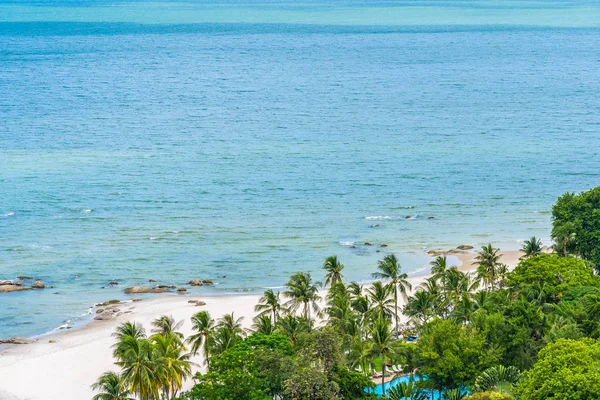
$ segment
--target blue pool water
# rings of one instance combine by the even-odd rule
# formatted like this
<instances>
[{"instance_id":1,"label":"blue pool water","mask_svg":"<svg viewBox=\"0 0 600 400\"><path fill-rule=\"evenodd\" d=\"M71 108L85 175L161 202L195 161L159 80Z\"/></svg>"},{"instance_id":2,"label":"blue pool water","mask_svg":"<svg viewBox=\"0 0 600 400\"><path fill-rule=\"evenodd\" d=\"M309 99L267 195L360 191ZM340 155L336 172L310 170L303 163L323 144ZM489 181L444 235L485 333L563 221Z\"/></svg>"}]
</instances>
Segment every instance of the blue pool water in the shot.
<instances>
[{"instance_id":1,"label":"blue pool water","mask_svg":"<svg viewBox=\"0 0 600 400\"><path fill-rule=\"evenodd\" d=\"M403 382L406 383L410 382L411 379L417 381L421 380L421 377L417 375L410 376L404 376L398 377L393 380L389 382L385 383L385 390L386 392L393 387L398 385ZM444 398L439 391L435 390L427 390L426 392L429 400L443 400ZM382 384L378 384L373 391L373 392L379 396L382 396L384 392ZM427 378L426 374L423 378ZM470 393L465 391L462 393Z\"/></svg>"},{"instance_id":2,"label":"blue pool water","mask_svg":"<svg viewBox=\"0 0 600 400\"><path fill-rule=\"evenodd\" d=\"M24 274L40 278L55 289L0 295L0 337L41 333L85 315L91 303L123 296L122 287L154 280L180 285L194 278L215 279L217 287L196 289L196 293L219 294L281 286L292 271L311 270L318 276L323 257L336 253L346 265L346 279L366 280L386 252L397 252L406 271L412 274L426 271L425 249L492 242L510 248L532 235L548 238L551 204L562 192L585 190L600 183L600 4L596 1L373 1L238 1L222 3L207 1L70 1L0 0L0 280ZM112 279L123 283L117 287L106 287Z\"/></svg>"}]
</instances>

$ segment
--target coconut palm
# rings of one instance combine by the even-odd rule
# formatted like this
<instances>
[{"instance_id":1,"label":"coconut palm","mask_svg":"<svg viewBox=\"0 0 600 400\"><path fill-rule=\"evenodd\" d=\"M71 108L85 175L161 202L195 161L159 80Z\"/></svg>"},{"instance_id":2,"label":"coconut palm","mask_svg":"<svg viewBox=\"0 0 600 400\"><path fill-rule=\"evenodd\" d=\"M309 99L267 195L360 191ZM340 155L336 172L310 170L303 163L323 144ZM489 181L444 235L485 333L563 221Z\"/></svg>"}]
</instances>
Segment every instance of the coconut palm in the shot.
<instances>
[{"instance_id":1,"label":"coconut palm","mask_svg":"<svg viewBox=\"0 0 600 400\"><path fill-rule=\"evenodd\" d=\"M497 248L493 248L491 244L486 245L488 246L483 246L482 249L475 258L477 266L477 279L481 282L488 285L488 288L493 288L496 282L498 273L499 260L502 256Z\"/></svg>"},{"instance_id":2,"label":"coconut palm","mask_svg":"<svg viewBox=\"0 0 600 400\"><path fill-rule=\"evenodd\" d=\"M437 256L431 263L430 261L431 269L431 274L435 277L439 277L443 276L444 273L448 267L447 263L447 259L446 256Z\"/></svg>"},{"instance_id":3,"label":"coconut palm","mask_svg":"<svg viewBox=\"0 0 600 400\"><path fill-rule=\"evenodd\" d=\"M522 256L526 258L540 255L542 252L542 241L533 236L531 238L525 241L521 250L525 254Z\"/></svg>"},{"instance_id":4,"label":"coconut palm","mask_svg":"<svg viewBox=\"0 0 600 400\"><path fill-rule=\"evenodd\" d=\"M209 365L209 361L211 337L215 326L215 322L207 311L200 311L192 316L191 320L192 324L192 328L196 333L187 338L186 342L191 345L191 353L195 355L202 346L204 350L204 356L206 364Z\"/></svg>"},{"instance_id":5,"label":"coconut palm","mask_svg":"<svg viewBox=\"0 0 600 400\"><path fill-rule=\"evenodd\" d=\"M262 297L260 298L258 303L255 307L255 311L263 314L267 313L271 313L273 318L273 322L276 324L280 313L282 309L282 306L280 300L280 292L275 293L272 289L267 289L264 293Z\"/></svg>"},{"instance_id":6,"label":"coconut palm","mask_svg":"<svg viewBox=\"0 0 600 400\"><path fill-rule=\"evenodd\" d=\"M186 350L177 332L167 332L154 334L150 339L153 345L153 356L155 363L156 374L162 387L162 395L163 399L168 400L177 396L183 385L184 380L191 376L191 364L189 360L191 356Z\"/></svg>"},{"instance_id":7,"label":"coconut palm","mask_svg":"<svg viewBox=\"0 0 600 400\"><path fill-rule=\"evenodd\" d=\"M373 355L377 357L381 357L382 365L382 387L384 393L385 391L385 368L386 364L396 353L395 349L392 345L394 337L394 333L391 328L389 320L383 318L374 320L369 330L370 338L372 345L371 350Z\"/></svg>"},{"instance_id":8,"label":"coconut palm","mask_svg":"<svg viewBox=\"0 0 600 400\"><path fill-rule=\"evenodd\" d=\"M401 382L388 390L385 394L385 398L389 400L425 400L429 398L428 393L416 383L414 379L411 378L408 382Z\"/></svg>"},{"instance_id":9,"label":"coconut palm","mask_svg":"<svg viewBox=\"0 0 600 400\"><path fill-rule=\"evenodd\" d=\"M374 366L372 354L373 354L372 347L372 343L368 341L364 340L360 338L356 338L351 342L349 350L346 354L346 357L350 368L356 369L360 369L363 373L368 374Z\"/></svg>"},{"instance_id":10,"label":"coconut palm","mask_svg":"<svg viewBox=\"0 0 600 400\"><path fill-rule=\"evenodd\" d=\"M450 317L457 322L462 323L469 323L473 315L477 310L477 304L470 298L472 297L465 293L455 305L451 313Z\"/></svg>"},{"instance_id":11,"label":"coconut palm","mask_svg":"<svg viewBox=\"0 0 600 400\"><path fill-rule=\"evenodd\" d=\"M519 370L512 366L506 367L499 365L487 369L482 374L478 376L473 387L473 392L481 392L492 391L501 393L507 395L511 395L515 384L520 380L521 374Z\"/></svg>"},{"instance_id":12,"label":"coconut palm","mask_svg":"<svg viewBox=\"0 0 600 400\"><path fill-rule=\"evenodd\" d=\"M457 267L451 267L446 272L443 279L443 287L446 297L446 302L449 304L456 304L464 294L470 292L473 288L468 274L458 270Z\"/></svg>"},{"instance_id":13,"label":"coconut palm","mask_svg":"<svg viewBox=\"0 0 600 400\"><path fill-rule=\"evenodd\" d=\"M245 317L235 318L233 311L231 314L226 314L221 318L217 321L216 327L220 329L222 328L228 330L233 336L237 336L242 337L244 333L241 322Z\"/></svg>"},{"instance_id":14,"label":"coconut palm","mask_svg":"<svg viewBox=\"0 0 600 400\"><path fill-rule=\"evenodd\" d=\"M210 349L211 355L218 355L229 349L242 340L244 333L241 323L243 317L235 319L234 312L230 314L226 314L217 321L216 328L211 338L211 342Z\"/></svg>"},{"instance_id":15,"label":"coconut palm","mask_svg":"<svg viewBox=\"0 0 600 400\"><path fill-rule=\"evenodd\" d=\"M301 317L295 315L289 314L283 317L278 321L277 330L283 334L289 337L293 344L295 345L297 338L301 333L308 332L310 329L310 325L307 320Z\"/></svg>"},{"instance_id":16,"label":"coconut palm","mask_svg":"<svg viewBox=\"0 0 600 400\"><path fill-rule=\"evenodd\" d=\"M419 324L425 323L435 312L435 296L429 292L424 290L419 290L409 297L404 308L404 314Z\"/></svg>"},{"instance_id":17,"label":"coconut palm","mask_svg":"<svg viewBox=\"0 0 600 400\"><path fill-rule=\"evenodd\" d=\"M388 285L384 285L381 281L377 281L372 284L372 286L366 290L367 295L370 301L370 307L368 312L371 318L376 319L389 318L393 315L394 299L390 296L391 294L392 287Z\"/></svg>"},{"instance_id":18,"label":"coconut palm","mask_svg":"<svg viewBox=\"0 0 600 400\"><path fill-rule=\"evenodd\" d=\"M137 340L146 338L145 330L141 325L134 322L130 322L128 321L118 326L112 336L117 340L113 346L113 357L118 359L124 351L122 347L125 342L125 338L131 338Z\"/></svg>"},{"instance_id":19,"label":"coconut palm","mask_svg":"<svg viewBox=\"0 0 600 400\"><path fill-rule=\"evenodd\" d=\"M342 270L344 269L344 265L336 258L338 257L334 255L326 258L323 265L323 269L327 272L325 276L325 287L330 283L332 288L337 283L341 283L343 278Z\"/></svg>"},{"instance_id":20,"label":"coconut palm","mask_svg":"<svg viewBox=\"0 0 600 400\"><path fill-rule=\"evenodd\" d=\"M271 316L267 314L259 314L253 319L253 323L252 328L256 333L262 333L260 334L270 335L274 332L276 327Z\"/></svg>"},{"instance_id":21,"label":"coconut palm","mask_svg":"<svg viewBox=\"0 0 600 400\"><path fill-rule=\"evenodd\" d=\"M100 376L97 382L91 385L92 390L101 392L93 396L93 400L132 400L128 391L123 384L120 374L113 372L107 372Z\"/></svg>"},{"instance_id":22,"label":"coconut palm","mask_svg":"<svg viewBox=\"0 0 600 400\"><path fill-rule=\"evenodd\" d=\"M407 291L413 289L407 278L407 274L401 272L401 266L395 255L391 254L378 262L378 267L379 271L372 274L373 278L386 279L390 280L389 286L391 287L394 300L394 312L396 325L394 326L397 332L399 328L398 293L398 290L406 300L407 296Z\"/></svg>"},{"instance_id":23,"label":"coconut palm","mask_svg":"<svg viewBox=\"0 0 600 400\"><path fill-rule=\"evenodd\" d=\"M138 396L142 400L154 400L159 398L160 378L157 372L156 363L154 356L152 343L147 338L138 338L131 336L126 336L114 347L120 351L115 364L122 368L122 378L125 386L128 391Z\"/></svg>"},{"instance_id":24,"label":"coconut palm","mask_svg":"<svg viewBox=\"0 0 600 400\"><path fill-rule=\"evenodd\" d=\"M152 325L156 328L151 331L154 333L165 335L172 333L174 333L178 338L183 339L185 335L176 331L183 325L183 321L176 322L172 316L161 316L153 321Z\"/></svg>"},{"instance_id":25,"label":"coconut palm","mask_svg":"<svg viewBox=\"0 0 600 400\"><path fill-rule=\"evenodd\" d=\"M284 295L291 299L286 304L290 310L295 312L300 308L302 308L302 315L307 320L311 318L311 310L318 314L320 310L318 302L321 298L318 293L318 285L312 283L311 275L308 273L300 272L292 275L286 285L288 290L284 292Z\"/></svg>"}]
</instances>

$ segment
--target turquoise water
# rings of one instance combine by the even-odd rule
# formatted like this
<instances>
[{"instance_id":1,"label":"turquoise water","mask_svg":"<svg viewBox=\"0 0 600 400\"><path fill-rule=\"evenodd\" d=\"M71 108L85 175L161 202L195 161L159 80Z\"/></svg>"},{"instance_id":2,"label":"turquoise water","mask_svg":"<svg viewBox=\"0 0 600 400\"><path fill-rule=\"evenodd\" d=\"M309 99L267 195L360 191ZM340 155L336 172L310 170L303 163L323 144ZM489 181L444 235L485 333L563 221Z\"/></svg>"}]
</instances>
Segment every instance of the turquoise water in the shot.
<instances>
[{"instance_id":1,"label":"turquoise water","mask_svg":"<svg viewBox=\"0 0 600 400\"><path fill-rule=\"evenodd\" d=\"M548 238L551 204L562 192L584 190L600 183L600 2L395 1L283 2L66 2L0 1L0 280L24 274L41 278L55 289L0 295L0 337L39 334L85 315L92 303L123 296L122 287L154 280L181 285L192 278L213 279L219 284L214 289L200 288L193 293L220 294L281 286L292 271L310 270L320 277L319 266L325 255L337 254L346 265L346 278L365 281L386 252L397 252L406 270L413 274L426 270L425 249L491 242L513 248L530 235ZM110 280L121 281L120 287L106 287Z\"/></svg>"}]
</instances>

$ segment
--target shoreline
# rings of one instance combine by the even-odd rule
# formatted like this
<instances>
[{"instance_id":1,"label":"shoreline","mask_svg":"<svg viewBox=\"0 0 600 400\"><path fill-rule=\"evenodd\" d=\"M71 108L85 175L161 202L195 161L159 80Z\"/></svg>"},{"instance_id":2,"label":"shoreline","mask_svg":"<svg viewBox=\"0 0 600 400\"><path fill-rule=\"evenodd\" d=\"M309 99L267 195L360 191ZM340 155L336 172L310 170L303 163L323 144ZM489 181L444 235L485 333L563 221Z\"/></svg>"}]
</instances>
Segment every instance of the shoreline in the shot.
<instances>
[{"instance_id":1,"label":"shoreline","mask_svg":"<svg viewBox=\"0 0 600 400\"><path fill-rule=\"evenodd\" d=\"M146 330L150 332L152 320L162 315L172 315L177 321L184 320L181 331L186 336L191 335L191 326L190 317L195 313L206 309L215 319L233 311L237 317L244 317L242 324L244 328L249 328L255 315L254 306L262 294L243 293L231 295L203 296L168 293L155 298L124 302L118 305L122 313L109 320L92 320L77 328L39 335L34 343L22 345L4 345L0 352L0 398L10 400L77 400L90 398L94 395L89 386L103 373L109 370L117 371L113 363L111 347L113 343L112 334L116 326L125 321L135 321L142 324ZM466 272L475 269L471 263L476 254L471 250L449 255L456 256L461 263L459 269ZM517 251L501 251L502 257L501 261L513 268L518 262L521 252ZM430 276L428 272L408 277L414 288ZM191 358L198 366L195 370L203 372L205 368L200 354ZM207 304L199 307L189 302L193 300L201 300ZM194 384L189 379L184 386L185 391ZM320 294L323 298L327 289L320 289ZM33 376L37 385L30 385ZM404 301L400 301L399 308L403 305Z\"/></svg>"}]
</instances>

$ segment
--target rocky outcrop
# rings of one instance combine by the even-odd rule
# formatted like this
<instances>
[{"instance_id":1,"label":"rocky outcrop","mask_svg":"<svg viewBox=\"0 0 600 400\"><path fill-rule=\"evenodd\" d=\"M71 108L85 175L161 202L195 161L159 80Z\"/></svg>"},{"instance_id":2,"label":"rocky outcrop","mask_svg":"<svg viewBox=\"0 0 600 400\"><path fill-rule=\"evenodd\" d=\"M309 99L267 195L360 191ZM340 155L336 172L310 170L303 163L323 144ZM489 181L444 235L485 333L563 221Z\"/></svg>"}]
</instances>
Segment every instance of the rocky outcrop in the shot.
<instances>
[{"instance_id":1,"label":"rocky outcrop","mask_svg":"<svg viewBox=\"0 0 600 400\"><path fill-rule=\"evenodd\" d=\"M203 306L207 304L203 301L197 300L189 300L188 303L193 304L195 306Z\"/></svg>"},{"instance_id":2,"label":"rocky outcrop","mask_svg":"<svg viewBox=\"0 0 600 400\"><path fill-rule=\"evenodd\" d=\"M187 292L187 289L185 287L181 287L176 290L179 292Z\"/></svg>"},{"instance_id":3,"label":"rocky outcrop","mask_svg":"<svg viewBox=\"0 0 600 400\"><path fill-rule=\"evenodd\" d=\"M109 282L109 285L113 286L115 285L119 285L119 282L117 281L113 281Z\"/></svg>"},{"instance_id":4,"label":"rocky outcrop","mask_svg":"<svg viewBox=\"0 0 600 400\"><path fill-rule=\"evenodd\" d=\"M129 287L124 290L125 295L126 294L131 294L152 293L162 293L169 292L169 290L165 288L161 288L157 287L156 288L141 286L135 286L133 287Z\"/></svg>"},{"instance_id":5,"label":"rocky outcrop","mask_svg":"<svg viewBox=\"0 0 600 400\"><path fill-rule=\"evenodd\" d=\"M32 285L32 288L37 289L43 289L45 288L45 284L40 280L36 280Z\"/></svg>"},{"instance_id":6,"label":"rocky outcrop","mask_svg":"<svg viewBox=\"0 0 600 400\"><path fill-rule=\"evenodd\" d=\"M195 286L203 286L203 284L201 280L192 280L188 282L188 285Z\"/></svg>"},{"instance_id":7,"label":"rocky outcrop","mask_svg":"<svg viewBox=\"0 0 600 400\"><path fill-rule=\"evenodd\" d=\"M473 246L467 245L461 245L456 248L459 250L470 250L474 248Z\"/></svg>"},{"instance_id":8,"label":"rocky outcrop","mask_svg":"<svg viewBox=\"0 0 600 400\"><path fill-rule=\"evenodd\" d=\"M23 286L21 282L5 281L0 281L0 293L16 292L18 291L31 290L31 288L25 287Z\"/></svg>"},{"instance_id":9,"label":"rocky outcrop","mask_svg":"<svg viewBox=\"0 0 600 400\"><path fill-rule=\"evenodd\" d=\"M209 280L202 280L203 285L208 286L212 286L214 285L213 281Z\"/></svg>"},{"instance_id":10,"label":"rocky outcrop","mask_svg":"<svg viewBox=\"0 0 600 400\"><path fill-rule=\"evenodd\" d=\"M380 247L386 247L389 245L385 244L381 244Z\"/></svg>"},{"instance_id":11,"label":"rocky outcrop","mask_svg":"<svg viewBox=\"0 0 600 400\"><path fill-rule=\"evenodd\" d=\"M160 289L174 289L177 287L174 285L157 285L156 287Z\"/></svg>"},{"instance_id":12,"label":"rocky outcrop","mask_svg":"<svg viewBox=\"0 0 600 400\"><path fill-rule=\"evenodd\" d=\"M34 278L27 276L17 276L17 280L18 279L23 281L24 280L31 280Z\"/></svg>"},{"instance_id":13,"label":"rocky outcrop","mask_svg":"<svg viewBox=\"0 0 600 400\"><path fill-rule=\"evenodd\" d=\"M30 339L19 337L13 337L15 338L5 339L0 339L0 344L30 344L35 342L35 341Z\"/></svg>"}]
</instances>

